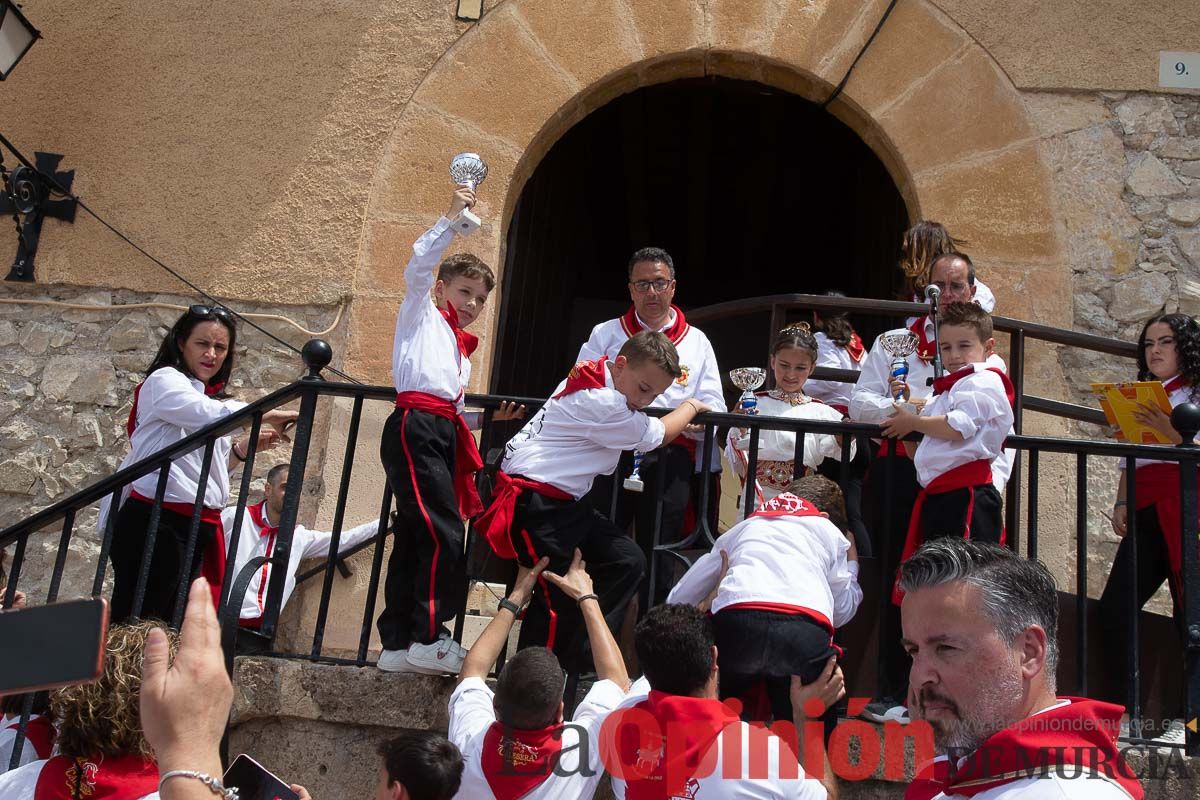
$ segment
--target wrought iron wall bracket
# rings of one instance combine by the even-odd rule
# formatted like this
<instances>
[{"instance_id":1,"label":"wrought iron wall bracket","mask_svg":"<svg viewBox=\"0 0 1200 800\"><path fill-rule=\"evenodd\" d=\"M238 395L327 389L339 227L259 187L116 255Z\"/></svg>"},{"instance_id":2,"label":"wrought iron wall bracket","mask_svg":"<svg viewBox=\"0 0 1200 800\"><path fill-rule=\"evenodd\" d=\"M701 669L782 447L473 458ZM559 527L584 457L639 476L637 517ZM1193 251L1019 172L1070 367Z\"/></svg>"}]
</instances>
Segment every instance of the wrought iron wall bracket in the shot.
<instances>
[{"instance_id":1,"label":"wrought iron wall bracket","mask_svg":"<svg viewBox=\"0 0 1200 800\"><path fill-rule=\"evenodd\" d=\"M51 175L58 188L70 191L74 176L74 170L59 172L58 168L63 156L58 154L35 152L35 170L22 164L5 175L3 191L0 195L0 213L12 216L17 222L18 240L16 256L6 280L30 282L34 280L34 264L44 220L51 218L73 223L76 210L76 200L71 197L52 198L52 183L45 177Z\"/></svg>"}]
</instances>

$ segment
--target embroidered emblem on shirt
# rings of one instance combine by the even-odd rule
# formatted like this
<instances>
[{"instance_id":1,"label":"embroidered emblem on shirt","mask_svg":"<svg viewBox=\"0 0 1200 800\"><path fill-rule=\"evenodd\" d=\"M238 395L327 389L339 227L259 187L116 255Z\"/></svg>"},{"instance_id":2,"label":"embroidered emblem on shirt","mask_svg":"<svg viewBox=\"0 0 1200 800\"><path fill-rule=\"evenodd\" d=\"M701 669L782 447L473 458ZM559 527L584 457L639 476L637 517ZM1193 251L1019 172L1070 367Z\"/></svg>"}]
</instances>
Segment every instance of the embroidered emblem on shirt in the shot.
<instances>
[{"instance_id":1,"label":"embroidered emblem on shirt","mask_svg":"<svg viewBox=\"0 0 1200 800\"><path fill-rule=\"evenodd\" d=\"M688 366L680 363L681 374L675 381L675 383L681 386L687 386L690 374L690 370Z\"/></svg>"},{"instance_id":2,"label":"embroidered emblem on shirt","mask_svg":"<svg viewBox=\"0 0 1200 800\"><path fill-rule=\"evenodd\" d=\"M525 767L536 763L539 755L538 748L515 740L506 740L502 739L497 748L501 758L515 767ZM511 747L510 751L506 753L507 747Z\"/></svg>"}]
</instances>

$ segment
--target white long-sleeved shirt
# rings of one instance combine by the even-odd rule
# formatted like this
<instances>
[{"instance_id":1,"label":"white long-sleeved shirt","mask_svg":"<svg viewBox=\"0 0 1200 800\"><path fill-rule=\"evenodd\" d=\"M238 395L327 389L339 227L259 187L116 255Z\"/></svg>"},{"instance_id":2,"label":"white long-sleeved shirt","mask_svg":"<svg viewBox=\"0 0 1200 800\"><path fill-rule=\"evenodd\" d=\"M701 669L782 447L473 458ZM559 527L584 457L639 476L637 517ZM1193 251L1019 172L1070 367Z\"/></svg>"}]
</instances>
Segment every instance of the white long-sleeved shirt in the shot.
<instances>
[{"instance_id":1,"label":"white long-sleeved shirt","mask_svg":"<svg viewBox=\"0 0 1200 800\"><path fill-rule=\"evenodd\" d=\"M818 352L814 366L856 371L860 370L860 364L854 360L846 349L829 338L824 332L818 331L814 335L818 345ZM831 406L849 406L850 397L855 384L838 381L809 379L804 385L804 393Z\"/></svg>"},{"instance_id":2,"label":"white long-sleeved shirt","mask_svg":"<svg viewBox=\"0 0 1200 800\"><path fill-rule=\"evenodd\" d=\"M218 400L205 395L203 383L171 367L164 367L147 376L138 393L135 430L130 438L130 451L119 467L124 468L174 444L205 426L219 421L245 407L246 403L232 399ZM176 459L170 467L164 501L192 504L196 501L204 449L200 447ZM222 508L229 503L230 487L228 463L233 436L228 435L216 439L202 505L209 508ZM143 496L153 498L157 489L158 470L133 481L130 488ZM101 501L98 525L103 532L111 499L107 496Z\"/></svg>"},{"instance_id":3,"label":"white long-sleeved shirt","mask_svg":"<svg viewBox=\"0 0 1200 800\"><path fill-rule=\"evenodd\" d=\"M567 387L565 380L558 385L551 398L507 444L501 469L506 473L553 485L578 499L587 494L596 475L611 473L616 467L622 453L629 450L650 451L660 446L665 436L665 428L662 421L630 408L627 399L614 386L609 363L604 363L604 388L586 389L555 397Z\"/></svg>"},{"instance_id":4,"label":"white long-sleeved shirt","mask_svg":"<svg viewBox=\"0 0 1200 800\"><path fill-rule=\"evenodd\" d=\"M431 296L442 255L453 239L454 231L449 220L442 216L434 225L417 239L413 246L413 254L405 270L406 293L397 315L393 345L392 366L394 386L397 392L422 392L455 403L459 412L463 412L463 395L469 382L471 371L470 360L460 353L453 329L442 315Z\"/></svg>"},{"instance_id":5,"label":"white long-sleeved shirt","mask_svg":"<svg viewBox=\"0 0 1200 800\"><path fill-rule=\"evenodd\" d=\"M576 709L571 722L563 727L561 757L556 772L522 796L522 800L591 800L605 771L600 744L600 730L607 716L625 700L625 691L610 680L596 681ZM482 762L483 741L489 729L497 719L493 703L494 693L481 678L466 678L456 688L450 697L448 738L459 748L464 760L463 780L455 797L464 800L486 800L495 796L487 781ZM580 764L580 755L587 755L587 764Z\"/></svg>"},{"instance_id":6,"label":"white long-sleeved shirt","mask_svg":"<svg viewBox=\"0 0 1200 800\"><path fill-rule=\"evenodd\" d=\"M0 800L32 800L43 767L47 764L47 760L38 760L0 775ZM155 792L150 794L142 796L139 800L159 800L159 793Z\"/></svg>"},{"instance_id":7,"label":"white long-sleeved shirt","mask_svg":"<svg viewBox=\"0 0 1200 800\"><path fill-rule=\"evenodd\" d=\"M688 399L693 399L706 405L715 412L727 411L722 388L720 372L711 343L704 333L689 324L686 332L675 345L683 375L675 381L650 406L662 408L675 408ZM577 361L592 361L604 356L614 360L629 337L620 317L595 325L589 338L580 349ZM661 333L676 322L676 312L672 310L666 324L658 329ZM701 442L704 437L702 433L683 432L682 436ZM720 457L713 457L711 470L720 470ZM697 455L696 471L702 467L702 459ZM649 327L638 317L638 321L644 329Z\"/></svg>"},{"instance_id":8,"label":"white long-sleeved shirt","mask_svg":"<svg viewBox=\"0 0 1200 800\"><path fill-rule=\"evenodd\" d=\"M949 425L964 437L960 442L926 435L921 441L914 456L914 464L920 484L925 487L936 478L952 469L979 460L986 460L993 463L1003 455L1003 441L1011 434L1014 417L1002 379L985 362L971 365L975 371L960 379L948 390L932 398L923 409L922 416L931 417L945 415Z\"/></svg>"},{"instance_id":9,"label":"white long-sleeved shirt","mask_svg":"<svg viewBox=\"0 0 1200 800\"><path fill-rule=\"evenodd\" d=\"M288 601L295 588L298 569L302 560L327 556L332 542L332 532L313 531L297 523L294 532L282 598L281 609ZM277 535L273 529L265 535L254 519L249 506L244 513L237 551L228 569L232 569L235 581L239 572L254 557L273 555ZM240 620L256 620L262 616L270 579L271 564L264 564L255 572L241 601ZM344 552L375 536L378 530L378 521L372 521L342 531L338 553ZM222 514L227 549L231 542L236 513L236 507L227 507ZM265 502L257 504L265 515Z\"/></svg>"},{"instance_id":10,"label":"white long-sleeved shirt","mask_svg":"<svg viewBox=\"0 0 1200 800\"><path fill-rule=\"evenodd\" d=\"M668 603L696 604L706 597L716 585L717 594L710 608L714 614L729 606L745 603L776 603L812 610L822 615L836 628L845 624L853 617L862 599L862 590L858 583L858 563L848 559L849 541L835 525L823 516L766 516L752 515L718 537L712 551L698 558L668 595ZM728 556L729 570L717 586L721 565L721 552ZM779 500L792 497L785 494Z\"/></svg>"},{"instance_id":11,"label":"white long-sleeved shirt","mask_svg":"<svg viewBox=\"0 0 1200 800\"><path fill-rule=\"evenodd\" d=\"M794 465L796 434L791 431L760 429L756 478L761 500L769 500L784 491L794 478ZM759 415L763 417L776 417L841 422L844 417L836 409L814 400L793 404L780 393L774 390L757 393ZM825 458L841 459L841 447L835 435L822 433L806 433L804 437L803 466L816 470ZM744 482L748 463L745 455L749 450L751 437L750 429L730 429L726 455ZM753 496L754 487L748 484L747 495ZM851 440L851 459L854 455L855 445Z\"/></svg>"},{"instance_id":12,"label":"white long-sleeved shirt","mask_svg":"<svg viewBox=\"0 0 1200 800\"><path fill-rule=\"evenodd\" d=\"M895 410L889 387L892 359L883 348L878 337L863 361L859 379L852 392L849 408L849 417L856 422L879 424L892 415ZM932 388L929 382L933 377L933 367L931 362L926 362L914 354L908 357L909 373L907 381L911 398L919 399L931 397ZM992 463L993 483L1002 495L1011 473L1014 454L1013 450L1007 450ZM1007 366L1000 356L994 353L990 355L984 365L999 368L1007 374ZM934 326L929 318L925 316L923 326L928 341L934 341ZM895 329L886 333L901 333L906 329Z\"/></svg>"},{"instance_id":13,"label":"white long-sleeved shirt","mask_svg":"<svg viewBox=\"0 0 1200 800\"><path fill-rule=\"evenodd\" d=\"M824 800L828 795L823 785L815 779L808 777L789 746L768 729L745 722L735 722L726 727L698 762L706 772L690 778L685 790L693 800ZM634 683L620 709L633 707L646 700L651 688L644 677ZM626 796L626 781L614 773L611 779L612 792L617 800L624 800ZM736 761L725 752L735 746L740 748L740 760ZM740 762L740 773L736 770Z\"/></svg>"}]
</instances>

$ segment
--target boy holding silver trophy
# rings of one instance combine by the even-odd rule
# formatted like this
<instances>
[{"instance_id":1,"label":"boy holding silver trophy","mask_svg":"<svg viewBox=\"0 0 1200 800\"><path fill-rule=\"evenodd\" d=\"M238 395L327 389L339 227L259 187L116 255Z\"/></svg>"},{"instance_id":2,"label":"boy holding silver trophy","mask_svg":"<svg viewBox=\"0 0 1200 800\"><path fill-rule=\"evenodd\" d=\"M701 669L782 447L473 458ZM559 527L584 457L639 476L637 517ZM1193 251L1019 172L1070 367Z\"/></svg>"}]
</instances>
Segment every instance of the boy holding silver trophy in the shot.
<instances>
[{"instance_id":1,"label":"boy holding silver trophy","mask_svg":"<svg viewBox=\"0 0 1200 800\"><path fill-rule=\"evenodd\" d=\"M464 330L480 315L496 281L492 269L473 254L459 253L441 258L456 234L469 235L480 223L470 210L476 200L474 188L486 177L487 167L477 155L466 153L454 157L450 173L460 187L454 192L448 212L414 243L412 257L405 270L406 293L396 317L392 364L397 407L385 424L379 453L397 506L398 523L385 582L385 607L377 622L383 647L377 666L386 671L434 674L458 673L466 652L451 637L444 623L460 612L465 596L464 520L483 511L473 477L483 463L464 415L464 393L471 375L470 357L479 339ZM523 409L502 408L493 419L510 419L523 415Z\"/></svg>"}]
</instances>

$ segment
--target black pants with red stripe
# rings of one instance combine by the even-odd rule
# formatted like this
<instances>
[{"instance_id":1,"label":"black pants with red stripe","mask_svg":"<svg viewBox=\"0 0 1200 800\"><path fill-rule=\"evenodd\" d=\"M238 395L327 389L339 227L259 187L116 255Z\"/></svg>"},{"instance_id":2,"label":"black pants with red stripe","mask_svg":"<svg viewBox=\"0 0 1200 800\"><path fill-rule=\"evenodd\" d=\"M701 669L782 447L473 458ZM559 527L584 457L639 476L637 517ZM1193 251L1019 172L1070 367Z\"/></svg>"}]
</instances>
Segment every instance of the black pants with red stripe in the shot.
<instances>
[{"instance_id":1,"label":"black pants with red stripe","mask_svg":"<svg viewBox=\"0 0 1200 800\"><path fill-rule=\"evenodd\" d=\"M429 644L448 632L444 624L462 611L466 593L464 541L465 529L454 487L456 432L452 421L421 410L396 409L386 422L379 452L396 503L399 519L385 581L385 607L377 622L383 647L389 650L405 649L412 643Z\"/></svg>"},{"instance_id":2,"label":"black pants with red stripe","mask_svg":"<svg viewBox=\"0 0 1200 800\"><path fill-rule=\"evenodd\" d=\"M638 588L645 570L645 557L636 543L596 510L588 500L565 501L548 498L535 492L525 492L517 499L511 537L520 564L530 566L543 557L550 557L548 570L563 575L569 567L575 548L579 548L610 629L615 632L622 623L626 608ZM592 668L588 655L586 630L577 604L544 579L539 582L523 618L518 647L545 646L555 651L565 669L573 672L588 671Z\"/></svg>"}]
</instances>

